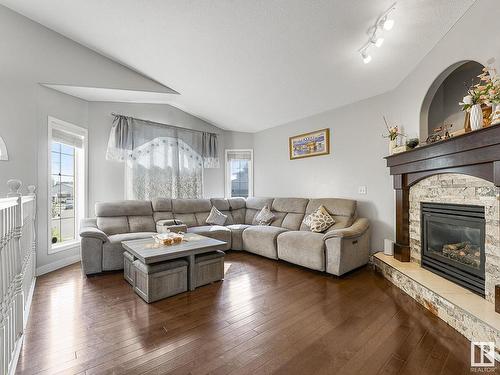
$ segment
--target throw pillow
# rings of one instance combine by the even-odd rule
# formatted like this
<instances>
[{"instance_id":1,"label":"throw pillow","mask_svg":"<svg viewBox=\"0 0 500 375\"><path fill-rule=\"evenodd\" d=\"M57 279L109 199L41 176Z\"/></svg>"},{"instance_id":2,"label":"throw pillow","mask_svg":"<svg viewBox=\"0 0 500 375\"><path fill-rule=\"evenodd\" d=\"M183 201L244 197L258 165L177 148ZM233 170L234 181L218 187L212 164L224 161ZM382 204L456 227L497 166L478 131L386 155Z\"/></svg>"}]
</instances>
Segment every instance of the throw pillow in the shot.
<instances>
[{"instance_id":1,"label":"throw pillow","mask_svg":"<svg viewBox=\"0 0 500 375\"><path fill-rule=\"evenodd\" d=\"M256 216L254 220L255 221L257 225L263 225L267 226L271 224L271 223L276 217L271 211L267 205L266 204Z\"/></svg>"},{"instance_id":2,"label":"throw pillow","mask_svg":"<svg viewBox=\"0 0 500 375\"><path fill-rule=\"evenodd\" d=\"M320 233L326 230L336 223L335 221L323 205L320 205L314 212L309 215L303 220L304 224L308 226L312 232Z\"/></svg>"},{"instance_id":3,"label":"throw pillow","mask_svg":"<svg viewBox=\"0 0 500 375\"><path fill-rule=\"evenodd\" d=\"M206 222L207 224L216 225L222 225L226 222L227 216L222 213L214 206L213 206L208 217L207 216Z\"/></svg>"}]
</instances>

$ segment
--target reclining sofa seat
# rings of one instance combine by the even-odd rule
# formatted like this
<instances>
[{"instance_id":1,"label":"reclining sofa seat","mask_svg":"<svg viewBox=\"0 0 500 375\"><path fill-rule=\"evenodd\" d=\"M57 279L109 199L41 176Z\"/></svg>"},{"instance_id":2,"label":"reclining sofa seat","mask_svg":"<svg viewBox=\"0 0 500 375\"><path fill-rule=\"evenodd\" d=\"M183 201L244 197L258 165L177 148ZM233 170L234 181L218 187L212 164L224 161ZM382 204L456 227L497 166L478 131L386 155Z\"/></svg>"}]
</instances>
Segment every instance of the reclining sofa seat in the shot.
<instances>
[{"instance_id":1,"label":"reclining sofa seat","mask_svg":"<svg viewBox=\"0 0 500 375\"><path fill-rule=\"evenodd\" d=\"M98 273L104 271L123 269L123 250L121 242L127 240L147 238L151 237L156 231L151 201L128 200L125 201L96 203L95 207L96 219L83 219L81 225L81 252L83 268L86 274Z\"/></svg>"},{"instance_id":2,"label":"reclining sofa seat","mask_svg":"<svg viewBox=\"0 0 500 375\"><path fill-rule=\"evenodd\" d=\"M188 227L187 231L227 242L225 249L243 250L273 259L280 259L315 270L324 271L339 276L368 262L369 256L369 224L367 220L357 218L356 201L345 199L328 198L318 199L294 198L252 198L245 199L241 198L219 199L177 199L159 198L152 201L126 201L96 204L96 219L83 219L81 227L82 247L82 263L85 274L89 274L112 270L123 269L123 251L120 241L150 237L156 232L156 221L168 219L181 220ZM335 224L324 233L314 233L302 222L305 216L317 209L321 205L325 205L335 220ZM258 212L267 204L276 216L269 226L257 225L255 218ZM228 217L224 226L205 224L213 205Z\"/></svg>"}]
</instances>

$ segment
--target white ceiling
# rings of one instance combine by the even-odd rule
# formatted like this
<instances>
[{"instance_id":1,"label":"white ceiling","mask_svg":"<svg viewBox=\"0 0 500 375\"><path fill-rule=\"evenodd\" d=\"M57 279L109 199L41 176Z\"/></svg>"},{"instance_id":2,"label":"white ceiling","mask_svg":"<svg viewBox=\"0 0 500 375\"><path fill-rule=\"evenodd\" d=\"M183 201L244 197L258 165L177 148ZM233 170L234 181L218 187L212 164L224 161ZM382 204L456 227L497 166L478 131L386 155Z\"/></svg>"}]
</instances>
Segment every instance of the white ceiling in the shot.
<instances>
[{"instance_id":1,"label":"white ceiling","mask_svg":"<svg viewBox=\"0 0 500 375\"><path fill-rule=\"evenodd\" d=\"M475 0L400 0L393 14L396 23L381 49L373 50L373 62L364 66L357 51L367 40L366 31L379 15L390 6L393 0L172 0L82 0L78 1L56 0L0 0L2 4L64 35L138 71L179 92L182 95L163 95L160 99L227 129L254 132L331 109L388 91L397 86L466 11Z\"/></svg>"}]
</instances>

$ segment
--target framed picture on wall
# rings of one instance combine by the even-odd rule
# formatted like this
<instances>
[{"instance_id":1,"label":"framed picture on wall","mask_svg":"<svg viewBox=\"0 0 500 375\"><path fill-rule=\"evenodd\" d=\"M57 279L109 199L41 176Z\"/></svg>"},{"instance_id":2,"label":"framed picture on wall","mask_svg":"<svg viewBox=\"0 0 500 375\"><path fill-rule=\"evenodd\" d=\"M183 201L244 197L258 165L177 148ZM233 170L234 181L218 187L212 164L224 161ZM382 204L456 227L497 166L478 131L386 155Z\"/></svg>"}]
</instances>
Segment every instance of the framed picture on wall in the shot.
<instances>
[{"instance_id":1,"label":"framed picture on wall","mask_svg":"<svg viewBox=\"0 0 500 375\"><path fill-rule=\"evenodd\" d=\"M330 132L328 128L294 136L289 138L289 148L290 160L315 156L326 155L330 153Z\"/></svg>"}]
</instances>

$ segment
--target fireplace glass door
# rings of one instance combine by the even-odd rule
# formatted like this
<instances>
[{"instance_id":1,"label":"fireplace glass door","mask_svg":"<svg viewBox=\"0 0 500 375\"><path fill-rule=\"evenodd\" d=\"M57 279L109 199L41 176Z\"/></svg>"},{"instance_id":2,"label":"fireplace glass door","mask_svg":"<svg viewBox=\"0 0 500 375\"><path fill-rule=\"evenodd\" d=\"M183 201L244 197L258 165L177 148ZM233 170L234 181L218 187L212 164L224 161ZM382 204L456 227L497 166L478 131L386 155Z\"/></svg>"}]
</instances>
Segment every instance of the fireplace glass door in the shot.
<instances>
[{"instance_id":1,"label":"fireplace glass door","mask_svg":"<svg viewBox=\"0 0 500 375\"><path fill-rule=\"evenodd\" d=\"M479 294L484 295L485 230L484 207L474 206L427 203L422 203L422 266L459 284Z\"/></svg>"}]
</instances>

